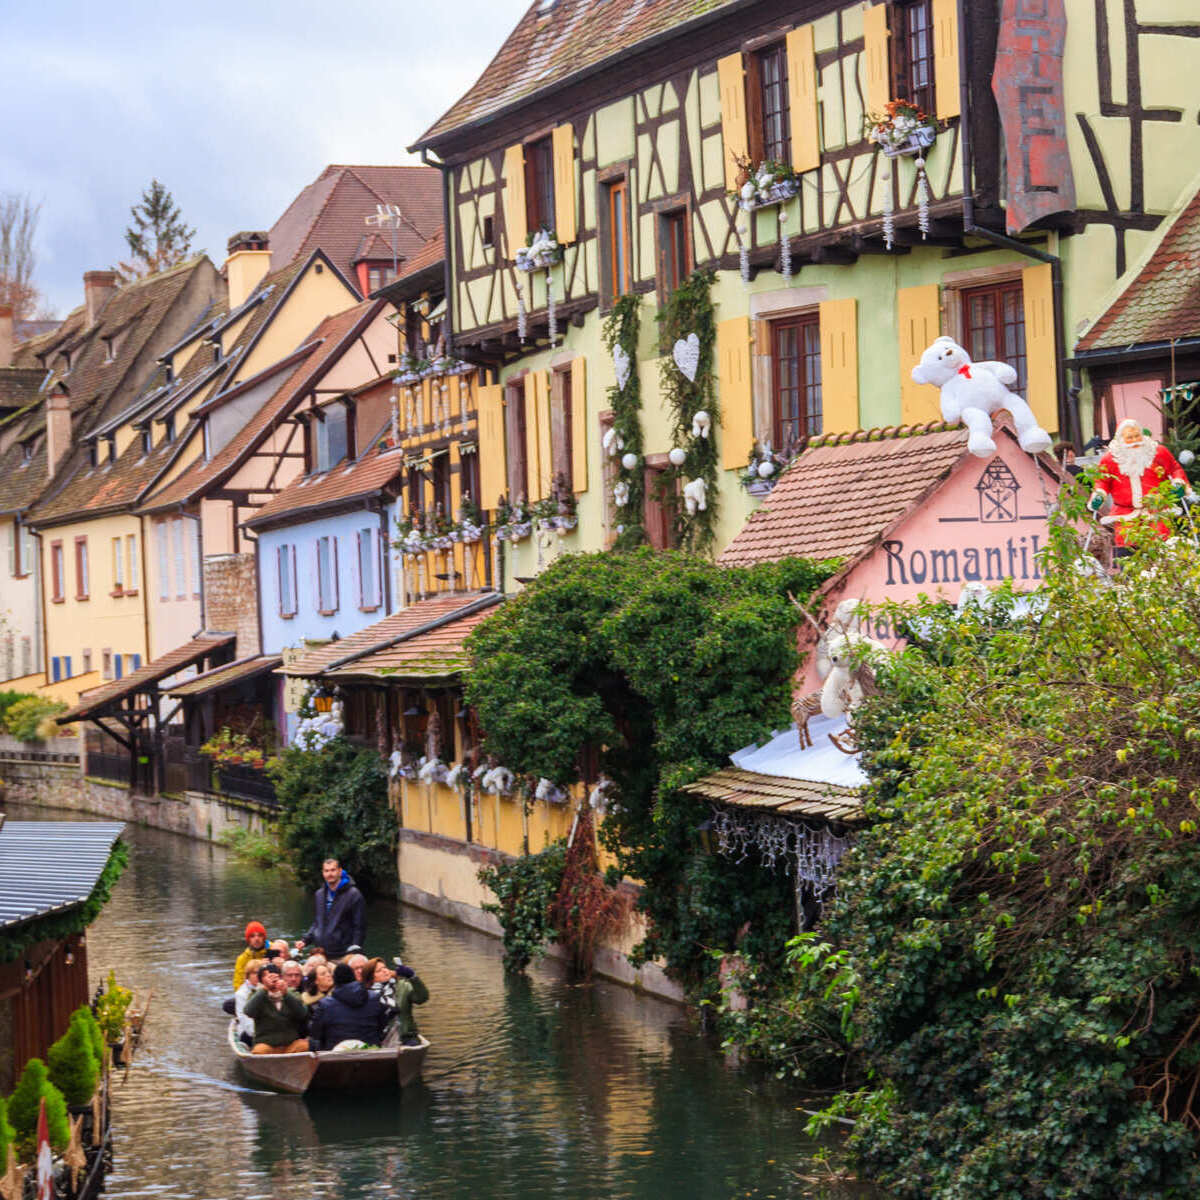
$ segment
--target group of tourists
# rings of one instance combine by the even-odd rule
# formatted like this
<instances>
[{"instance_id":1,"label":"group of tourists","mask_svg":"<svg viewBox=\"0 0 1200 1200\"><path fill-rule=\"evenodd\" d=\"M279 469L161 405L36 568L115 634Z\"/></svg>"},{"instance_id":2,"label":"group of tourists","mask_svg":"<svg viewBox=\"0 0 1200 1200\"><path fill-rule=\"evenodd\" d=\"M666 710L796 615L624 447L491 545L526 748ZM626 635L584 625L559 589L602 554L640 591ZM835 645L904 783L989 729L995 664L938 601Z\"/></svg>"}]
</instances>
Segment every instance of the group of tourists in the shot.
<instances>
[{"instance_id":1,"label":"group of tourists","mask_svg":"<svg viewBox=\"0 0 1200 1200\"><path fill-rule=\"evenodd\" d=\"M233 978L235 994L223 1007L236 1020L238 1035L254 1054L279 1054L379 1046L394 1039L407 1046L420 1043L411 1007L427 1002L429 991L414 971L397 957L390 966L383 958L364 955L361 948L366 932L365 901L351 878L332 857L322 867L323 882L314 895L314 922L293 947L284 939L269 940L264 924L252 920L245 928L246 946L235 962Z\"/></svg>"}]
</instances>

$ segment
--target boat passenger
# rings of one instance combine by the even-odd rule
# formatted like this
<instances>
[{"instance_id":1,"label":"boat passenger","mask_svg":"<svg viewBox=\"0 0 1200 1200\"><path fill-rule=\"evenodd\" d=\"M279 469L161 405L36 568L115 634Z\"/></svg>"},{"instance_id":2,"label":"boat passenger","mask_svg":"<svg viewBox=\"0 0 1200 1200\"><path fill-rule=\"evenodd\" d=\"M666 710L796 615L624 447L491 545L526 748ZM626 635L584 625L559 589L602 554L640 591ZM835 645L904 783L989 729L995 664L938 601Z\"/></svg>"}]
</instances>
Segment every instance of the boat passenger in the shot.
<instances>
[{"instance_id":1,"label":"boat passenger","mask_svg":"<svg viewBox=\"0 0 1200 1200\"><path fill-rule=\"evenodd\" d=\"M291 957L291 952L287 941L281 938L271 942L266 950L265 957L276 962L281 968L284 961Z\"/></svg>"},{"instance_id":2,"label":"boat passenger","mask_svg":"<svg viewBox=\"0 0 1200 1200\"><path fill-rule=\"evenodd\" d=\"M328 958L340 958L347 954L351 947L360 946L365 940L366 920L365 901L350 875L342 869L338 860L332 857L325 860L322 867L323 884L314 892L314 922L296 944L297 953L311 941L321 943Z\"/></svg>"},{"instance_id":3,"label":"boat passenger","mask_svg":"<svg viewBox=\"0 0 1200 1200\"><path fill-rule=\"evenodd\" d=\"M257 921L250 921L245 928L244 939L247 945L235 961L233 977L233 987L235 991L240 987L244 980L245 965L252 959L259 959L264 957L264 948L266 944L267 932L265 926Z\"/></svg>"},{"instance_id":4,"label":"boat passenger","mask_svg":"<svg viewBox=\"0 0 1200 1200\"><path fill-rule=\"evenodd\" d=\"M245 1004L260 984L260 974L262 967L266 965L264 959L255 959L246 964L244 982L236 991L234 997L234 1015L237 1022L237 1034L247 1046L252 1046L254 1041L254 1021L245 1015Z\"/></svg>"},{"instance_id":5,"label":"boat passenger","mask_svg":"<svg viewBox=\"0 0 1200 1200\"><path fill-rule=\"evenodd\" d=\"M349 953L344 961L353 970L355 979L369 987L371 980L371 975L364 976L364 968L368 963L367 955L360 953Z\"/></svg>"},{"instance_id":6,"label":"boat passenger","mask_svg":"<svg viewBox=\"0 0 1200 1200\"><path fill-rule=\"evenodd\" d=\"M278 1054L303 1052L309 1049L308 1041L301 1036L307 1020L307 1011L300 997L288 988L281 972L275 964L268 962L259 973L262 983L247 1000L244 1012L254 1023L254 1054Z\"/></svg>"},{"instance_id":7,"label":"boat passenger","mask_svg":"<svg viewBox=\"0 0 1200 1200\"><path fill-rule=\"evenodd\" d=\"M291 958L282 963L282 973L288 988L299 993L303 982L303 970L300 964Z\"/></svg>"},{"instance_id":8,"label":"boat passenger","mask_svg":"<svg viewBox=\"0 0 1200 1200\"><path fill-rule=\"evenodd\" d=\"M333 988L333 968L330 964L323 962L316 967L310 988L306 983L306 990L301 993L301 997L305 1004L311 1007L330 994Z\"/></svg>"},{"instance_id":9,"label":"boat passenger","mask_svg":"<svg viewBox=\"0 0 1200 1200\"><path fill-rule=\"evenodd\" d=\"M373 958L367 965L363 975L372 981L371 990L379 995L390 1020L394 1020L401 1043L405 1045L420 1044L416 1022L412 1015L412 1006L426 1003L429 998L429 990L412 968L396 960L396 967L393 971L381 958Z\"/></svg>"},{"instance_id":10,"label":"boat passenger","mask_svg":"<svg viewBox=\"0 0 1200 1200\"><path fill-rule=\"evenodd\" d=\"M333 987L331 993L311 1009L309 1047L315 1051L328 1050L346 1040L358 1040L372 1046L379 1046L382 1042L387 1015L378 995L370 992L354 976L353 969L347 964L338 962L333 971Z\"/></svg>"}]
</instances>

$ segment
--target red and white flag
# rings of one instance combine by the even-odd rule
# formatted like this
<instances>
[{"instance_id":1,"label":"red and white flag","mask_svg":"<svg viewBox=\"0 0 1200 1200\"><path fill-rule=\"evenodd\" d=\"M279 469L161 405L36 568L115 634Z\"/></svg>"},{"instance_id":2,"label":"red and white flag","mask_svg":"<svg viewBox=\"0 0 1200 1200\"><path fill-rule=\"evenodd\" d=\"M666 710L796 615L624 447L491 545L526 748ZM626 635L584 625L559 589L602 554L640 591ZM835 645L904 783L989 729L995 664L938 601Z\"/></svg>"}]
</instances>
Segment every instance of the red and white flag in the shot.
<instances>
[{"instance_id":1,"label":"red and white flag","mask_svg":"<svg viewBox=\"0 0 1200 1200\"><path fill-rule=\"evenodd\" d=\"M39 1112L37 1132L37 1200L54 1200L53 1160L49 1140L45 1101L43 1096L39 1104Z\"/></svg>"}]
</instances>

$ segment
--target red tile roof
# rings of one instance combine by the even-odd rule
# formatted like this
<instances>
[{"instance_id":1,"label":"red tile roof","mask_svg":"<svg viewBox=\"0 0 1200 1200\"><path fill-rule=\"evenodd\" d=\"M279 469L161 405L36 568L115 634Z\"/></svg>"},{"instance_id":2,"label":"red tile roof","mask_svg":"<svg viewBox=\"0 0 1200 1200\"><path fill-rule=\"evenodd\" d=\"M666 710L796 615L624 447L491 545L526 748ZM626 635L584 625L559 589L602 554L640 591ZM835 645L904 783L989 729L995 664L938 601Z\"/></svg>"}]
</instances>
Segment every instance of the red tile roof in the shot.
<instances>
[{"instance_id":1,"label":"red tile roof","mask_svg":"<svg viewBox=\"0 0 1200 1200\"><path fill-rule=\"evenodd\" d=\"M1173 219L1165 223L1153 252L1140 268L1135 268L1119 296L1078 342L1076 352L1110 349L1200 336L1200 192L1199 188Z\"/></svg>"},{"instance_id":2,"label":"red tile roof","mask_svg":"<svg viewBox=\"0 0 1200 1200\"><path fill-rule=\"evenodd\" d=\"M548 8L543 0L535 0L474 85L419 139L417 146L432 145L452 131L491 118L547 88L561 85L569 76L625 54L645 40L668 32L686 21L731 6L735 0L635 0L559 0Z\"/></svg>"},{"instance_id":3,"label":"red tile roof","mask_svg":"<svg viewBox=\"0 0 1200 1200\"><path fill-rule=\"evenodd\" d=\"M439 227L420 250L404 264L400 272L399 279L404 280L426 269L443 261L445 253L444 227Z\"/></svg>"},{"instance_id":4,"label":"red tile roof","mask_svg":"<svg viewBox=\"0 0 1200 1200\"><path fill-rule=\"evenodd\" d=\"M781 476L775 488L719 557L724 565L747 565L793 555L818 560L855 557L867 548L939 483L966 454L967 430L932 422L909 430L862 431L816 439Z\"/></svg>"},{"instance_id":5,"label":"red tile roof","mask_svg":"<svg viewBox=\"0 0 1200 1200\"><path fill-rule=\"evenodd\" d=\"M352 283L356 281L355 264L366 236L374 231L364 223L366 218L375 214L377 204L398 205L405 219L396 234L396 251L407 261L442 224L442 179L438 169L422 166L363 166L329 165L315 181L302 191L269 231L272 267L276 269L320 247ZM384 230L382 236L387 245L386 259L391 257L391 230Z\"/></svg>"}]
</instances>

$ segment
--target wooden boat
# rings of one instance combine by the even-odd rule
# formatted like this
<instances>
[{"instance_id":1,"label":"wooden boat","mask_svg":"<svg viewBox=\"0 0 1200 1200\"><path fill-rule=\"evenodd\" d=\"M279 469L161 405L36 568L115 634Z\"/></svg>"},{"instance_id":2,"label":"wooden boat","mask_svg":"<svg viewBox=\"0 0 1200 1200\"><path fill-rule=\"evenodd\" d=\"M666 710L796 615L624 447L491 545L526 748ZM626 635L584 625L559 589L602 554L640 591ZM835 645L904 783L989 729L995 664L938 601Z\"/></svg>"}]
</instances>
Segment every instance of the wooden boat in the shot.
<instances>
[{"instance_id":1,"label":"wooden boat","mask_svg":"<svg viewBox=\"0 0 1200 1200\"><path fill-rule=\"evenodd\" d=\"M301 1095L309 1090L384 1087L404 1087L419 1078L429 1043L423 1036L415 1047L397 1044L371 1050L306 1052L276 1055L255 1055L237 1038L236 1021L231 1021L228 1030L229 1045L243 1071L255 1082L283 1092Z\"/></svg>"}]
</instances>

